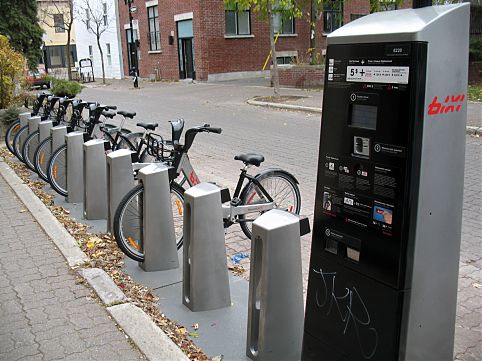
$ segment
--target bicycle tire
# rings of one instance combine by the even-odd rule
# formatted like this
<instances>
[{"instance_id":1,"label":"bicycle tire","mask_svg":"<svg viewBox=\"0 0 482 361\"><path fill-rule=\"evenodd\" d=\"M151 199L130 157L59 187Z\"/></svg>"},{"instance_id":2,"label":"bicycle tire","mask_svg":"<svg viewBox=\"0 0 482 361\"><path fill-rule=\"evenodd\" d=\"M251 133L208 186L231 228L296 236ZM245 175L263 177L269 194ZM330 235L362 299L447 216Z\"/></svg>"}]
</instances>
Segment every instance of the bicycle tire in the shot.
<instances>
[{"instance_id":1,"label":"bicycle tire","mask_svg":"<svg viewBox=\"0 0 482 361\"><path fill-rule=\"evenodd\" d=\"M123 198L115 212L114 221L114 237L120 249L130 258L139 262L144 262L144 255L142 252L142 207L143 185L139 184L128 192ZM183 246L183 234L182 229L183 221L184 189L174 182L171 182L171 200L175 202L178 211L176 215L173 209L174 222L176 237L176 245L178 250ZM133 220L128 224L129 220L126 220L128 212L133 215ZM173 200L173 196L178 198Z\"/></svg>"},{"instance_id":2,"label":"bicycle tire","mask_svg":"<svg viewBox=\"0 0 482 361\"><path fill-rule=\"evenodd\" d=\"M28 135L28 125L25 126L20 128L14 138L13 145L14 154L19 160L23 162L22 153L22 144L20 143L20 139L21 137L26 135L25 133L26 131Z\"/></svg>"},{"instance_id":3,"label":"bicycle tire","mask_svg":"<svg viewBox=\"0 0 482 361\"><path fill-rule=\"evenodd\" d=\"M35 171L34 161L34 157L35 151L39 143L38 140L39 135L39 131L38 130L28 135L26 139L22 146L22 157L26 166L30 169L30 170Z\"/></svg>"},{"instance_id":4,"label":"bicycle tire","mask_svg":"<svg viewBox=\"0 0 482 361\"><path fill-rule=\"evenodd\" d=\"M121 133L120 138L117 145L115 146L115 150L123 149L127 149L133 151L133 152L137 152L137 140L143 137L143 133L137 132L138 133L133 133L125 134Z\"/></svg>"},{"instance_id":5,"label":"bicycle tire","mask_svg":"<svg viewBox=\"0 0 482 361\"><path fill-rule=\"evenodd\" d=\"M13 144L14 138L16 134L21 127L20 124L20 120L16 120L9 125L5 134L5 142L8 149L12 154L16 154L14 152Z\"/></svg>"},{"instance_id":6,"label":"bicycle tire","mask_svg":"<svg viewBox=\"0 0 482 361\"><path fill-rule=\"evenodd\" d=\"M275 208L284 209L296 214L299 214L301 207L301 195L296 181L292 176L285 172L278 170L268 170L256 176L256 178L263 186L275 202ZM286 202L291 204L282 203L286 197L283 198L279 197L279 194L283 195L285 193L273 193L273 190L269 190L269 182L271 182L271 186L274 179L279 179L287 183L293 193L293 202ZM246 205L253 204L253 201L257 203L266 202L259 196L256 198L257 193L255 184L250 181L245 186L240 194L241 204ZM251 239L252 233L252 222L244 221L246 219L245 215L239 215L238 218L241 229L248 239ZM261 215L261 213L257 213L257 215Z\"/></svg>"},{"instance_id":7,"label":"bicycle tire","mask_svg":"<svg viewBox=\"0 0 482 361\"><path fill-rule=\"evenodd\" d=\"M38 146L35 152L34 159L34 163L35 169L40 178L47 182L49 182L47 174L48 168L48 161L52 154L51 144L52 138L51 136L43 140Z\"/></svg>"},{"instance_id":8,"label":"bicycle tire","mask_svg":"<svg viewBox=\"0 0 482 361\"><path fill-rule=\"evenodd\" d=\"M66 172L66 158L67 148L66 143L55 150L52 154L49 160L47 175L49 183L54 190L61 195L66 197L68 193L67 187Z\"/></svg>"}]
</instances>

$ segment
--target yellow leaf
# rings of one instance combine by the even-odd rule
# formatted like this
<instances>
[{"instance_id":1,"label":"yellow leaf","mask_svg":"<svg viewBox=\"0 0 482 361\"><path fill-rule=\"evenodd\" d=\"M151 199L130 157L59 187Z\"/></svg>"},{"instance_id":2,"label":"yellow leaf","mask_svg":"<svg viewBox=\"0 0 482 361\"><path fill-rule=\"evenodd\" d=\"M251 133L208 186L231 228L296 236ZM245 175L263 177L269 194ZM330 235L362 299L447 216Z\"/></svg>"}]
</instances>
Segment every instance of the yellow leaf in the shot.
<instances>
[{"instance_id":1,"label":"yellow leaf","mask_svg":"<svg viewBox=\"0 0 482 361\"><path fill-rule=\"evenodd\" d=\"M91 249L95 247L95 243L94 242L89 240L86 245L87 247L87 248Z\"/></svg>"}]
</instances>

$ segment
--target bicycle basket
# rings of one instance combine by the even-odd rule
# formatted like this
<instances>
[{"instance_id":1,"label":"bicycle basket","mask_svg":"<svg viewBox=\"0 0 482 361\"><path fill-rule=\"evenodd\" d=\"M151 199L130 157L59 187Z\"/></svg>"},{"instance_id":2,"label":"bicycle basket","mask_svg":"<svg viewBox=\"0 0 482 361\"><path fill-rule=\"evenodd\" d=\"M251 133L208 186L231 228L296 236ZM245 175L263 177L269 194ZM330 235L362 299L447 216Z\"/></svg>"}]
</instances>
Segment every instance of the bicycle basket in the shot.
<instances>
[{"instance_id":1,"label":"bicycle basket","mask_svg":"<svg viewBox=\"0 0 482 361\"><path fill-rule=\"evenodd\" d=\"M168 160L172 150L165 147L166 143L161 135L153 133L149 133L147 136L147 152L150 156L154 157L158 160L163 162Z\"/></svg>"}]
</instances>

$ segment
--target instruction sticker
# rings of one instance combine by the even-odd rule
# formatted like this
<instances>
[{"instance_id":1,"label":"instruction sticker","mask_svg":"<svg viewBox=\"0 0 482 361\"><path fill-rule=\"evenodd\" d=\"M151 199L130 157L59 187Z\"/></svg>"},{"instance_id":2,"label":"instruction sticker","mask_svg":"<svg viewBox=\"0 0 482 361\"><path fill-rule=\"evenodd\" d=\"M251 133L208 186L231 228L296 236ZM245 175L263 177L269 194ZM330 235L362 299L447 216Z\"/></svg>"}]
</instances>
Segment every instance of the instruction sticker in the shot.
<instances>
[{"instance_id":1,"label":"instruction sticker","mask_svg":"<svg viewBox=\"0 0 482 361\"><path fill-rule=\"evenodd\" d=\"M409 74L409 67L405 66L347 66L346 81L353 82L387 83L404 84L408 84Z\"/></svg>"}]
</instances>

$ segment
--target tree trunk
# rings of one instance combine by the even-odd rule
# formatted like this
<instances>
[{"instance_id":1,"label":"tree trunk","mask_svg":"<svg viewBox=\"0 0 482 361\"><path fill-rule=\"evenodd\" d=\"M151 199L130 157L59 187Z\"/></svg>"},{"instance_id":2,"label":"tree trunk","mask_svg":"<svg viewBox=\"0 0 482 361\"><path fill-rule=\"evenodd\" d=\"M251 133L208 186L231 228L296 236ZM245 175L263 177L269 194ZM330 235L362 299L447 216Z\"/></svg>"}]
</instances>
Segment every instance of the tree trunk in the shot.
<instances>
[{"instance_id":1,"label":"tree trunk","mask_svg":"<svg viewBox=\"0 0 482 361\"><path fill-rule=\"evenodd\" d=\"M100 41L100 35L98 35L96 36L97 40L97 43L100 54L101 61L102 73L102 83L105 84L105 69L104 62L103 53Z\"/></svg>"},{"instance_id":2,"label":"tree trunk","mask_svg":"<svg viewBox=\"0 0 482 361\"><path fill-rule=\"evenodd\" d=\"M70 33L71 35L71 31L70 27L67 31L67 37L66 52L67 64L67 68L68 80L71 81L72 79L71 65L70 50L70 44L71 40Z\"/></svg>"},{"instance_id":3,"label":"tree trunk","mask_svg":"<svg viewBox=\"0 0 482 361\"><path fill-rule=\"evenodd\" d=\"M316 59L315 54L316 56L316 26L318 14L317 8L315 0L311 0L310 22L310 50L311 48L310 55L310 62L312 65L315 64Z\"/></svg>"},{"instance_id":4,"label":"tree trunk","mask_svg":"<svg viewBox=\"0 0 482 361\"><path fill-rule=\"evenodd\" d=\"M272 67L271 68L271 77L275 96L279 96L280 94L279 75L278 71L276 51L274 39L274 29L273 18L272 5L271 0L267 1L267 5L269 24L269 31L271 54Z\"/></svg>"}]
</instances>

